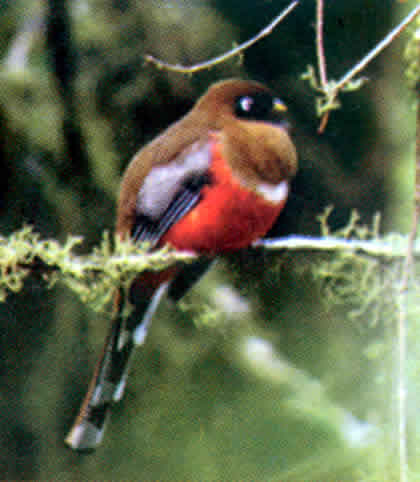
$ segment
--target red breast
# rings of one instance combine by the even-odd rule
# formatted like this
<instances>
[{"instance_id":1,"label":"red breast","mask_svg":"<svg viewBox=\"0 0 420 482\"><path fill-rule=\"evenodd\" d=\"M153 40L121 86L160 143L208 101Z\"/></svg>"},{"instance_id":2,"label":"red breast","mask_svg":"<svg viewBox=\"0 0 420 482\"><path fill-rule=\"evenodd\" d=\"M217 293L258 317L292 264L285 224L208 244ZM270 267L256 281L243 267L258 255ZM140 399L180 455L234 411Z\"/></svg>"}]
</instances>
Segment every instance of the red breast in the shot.
<instances>
[{"instance_id":1,"label":"red breast","mask_svg":"<svg viewBox=\"0 0 420 482\"><path fill-rule=\"evenodd\" d=\"M262 195L246 187L234 175L230 166L221 153L221 144L215 140L211 145L211 164L209 169L210 183L202 189L200 202L184 217L174 225L168 231L161 239L161 244L169 244L179 250L189 250L211 254L215 254L237 250L248 246L256 239L263 236L272 226L285 204L286 191L284 198L276 202L269 201Z\"/></svg>"}]
</instances>

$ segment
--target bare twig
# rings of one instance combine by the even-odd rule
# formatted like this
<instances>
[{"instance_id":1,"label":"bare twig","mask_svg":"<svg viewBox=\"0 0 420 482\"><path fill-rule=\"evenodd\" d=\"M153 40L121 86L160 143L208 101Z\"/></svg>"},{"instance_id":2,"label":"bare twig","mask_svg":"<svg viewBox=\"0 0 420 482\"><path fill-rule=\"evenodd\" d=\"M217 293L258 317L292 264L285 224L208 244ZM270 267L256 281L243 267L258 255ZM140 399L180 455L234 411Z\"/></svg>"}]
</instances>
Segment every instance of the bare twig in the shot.
<instances>
[{"instance_id":1,"label":"bare twig","mask_svg":"<svg viewBox=\"0 0 420 482\"><path fill-rule=\"evenodd\" d=\"M188 66L186 66L179 64L171 64L156 58L151 55L145 55L145 61L154 65L158 68L181 73L194 73L198 71L210 68L235 56L240 54L261 39L269 35L278 24L290 13L296 8L299 3L299 0L295 0L275 18L275 19L256 35L250 39L225 53L210 60Z\"/></svg>"},{"instance_id":2,"label":"bare twig","mask_svg":"<svg viewBox=\"0 0 420 482\"><path fill-rule=\"evenodd\" d=\"M323 132L328 121L329 112L339 106L336 100L341 90L354 88L351 84L353 78L357 75L377 56L400 35L405 28L420 14L420 5L412 10L399 25L398 25L364 57L337 81L329 81L326 72L326 63L323 44L323 0L317 0L317 13L316 36L317 53L319 73L319 84L316 89L322 93L325 98L320 102L321 108L319 114L322 118L318 131ZM357 87L360 82L354 81L354 87Z\"/></svg>"},{"instance_id":3,"label":"bare twig","mask_svg":"<svg viewBox=\"0 0 420 482\"><path fill-rule=\"evenodd\" d=\"M326 91L328 88L328 79L327 74L326 59L325 55L323 34L324 16L324 0L317 0L316 17L316 38L317 54L319 74L321 88ZM325 129L328 122L329 116L330 111L326 111L322 116L320 125L318 129L318 133L323 133Z\"/></svg>"},{"instance_id":4,"label":"bare twig","mask_svg":"<svg viewBox=\"0 0 420 482\"><path fill-rule=\"evenodd\" d=\"M405 257L407 250L407 237L399 235L392 235L387 238L383 239L362 240L354 239L346 239L331 237L324 237L320 238L305 236L292 236L283 238L263 239L255 242L252 246L267 249L281 250L279 249L296 250L325 251L331 252L335 251L344 252L355 252L362 253L368 256L383 258L401 259ZM413 256L416 258L420 257L420 241L413 244Z\"/></svg>"},{"instance_id":5,"label":"bare twig","mask_svg":"<svg viewBox=\"0 0 420 482\"><path fill-rule=\"evenodd\" d=\"M317 53L319 72L321 86L326 89L328 81L327 78L326 61L324 49L323 34L323 20L324 4L323 0L317 0L316 25L316 39Z\"/></svg>"},{"instance_id":6,"label":"bare twig","mask_svg":"<svg viewBox=\"0 0 420 482\"><path fill-rule=\"evenodd\" d=\"M318 128L318 133L322 134L324 132L328 122L331 110L327 110L322 116L320 124Z\"/></svg>"},{"instance_id":7,"label":"bare twig","mask_svg":"<svg viewBox=\"0 0 420 482\"><path fill-rule=\"evenodd\" d=\"M334 90L337 92L343 88L347 83L359 73L380 53L398 36L402 33L402 32L420 13L420 6L418 6L396 27L380 42L362 59L339 80L336 85Z\"/></svg>"}]
</instances>

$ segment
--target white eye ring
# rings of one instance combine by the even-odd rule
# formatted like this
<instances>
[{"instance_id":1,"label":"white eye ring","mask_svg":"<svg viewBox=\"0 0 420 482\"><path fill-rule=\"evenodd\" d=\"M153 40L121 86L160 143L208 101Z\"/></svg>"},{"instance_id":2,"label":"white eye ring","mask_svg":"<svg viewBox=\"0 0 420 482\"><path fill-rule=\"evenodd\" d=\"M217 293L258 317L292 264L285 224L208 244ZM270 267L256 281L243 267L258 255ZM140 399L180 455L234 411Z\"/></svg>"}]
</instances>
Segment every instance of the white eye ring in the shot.
<instances>
[{"instance_id":1,"label":"white eye ring","mask_svg":"<svg viewBox=\"0 0 420 482\"><path fill-rule=\"evenodd\" d=\"M251 110L253 103L254 105L254 101L251 97L247 96L244 96L246 97L241 98L240 102L240 106L243 111L245 112L249 112Z\"/></svg>"}]
</instances>

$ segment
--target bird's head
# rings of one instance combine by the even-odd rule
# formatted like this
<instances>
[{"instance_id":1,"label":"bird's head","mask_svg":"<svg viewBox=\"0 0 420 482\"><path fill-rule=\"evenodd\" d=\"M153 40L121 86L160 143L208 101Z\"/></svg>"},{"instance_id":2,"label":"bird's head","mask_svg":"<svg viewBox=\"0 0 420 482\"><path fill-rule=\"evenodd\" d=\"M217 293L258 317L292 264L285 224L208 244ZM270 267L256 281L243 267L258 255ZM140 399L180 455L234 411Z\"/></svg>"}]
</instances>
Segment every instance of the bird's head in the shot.
<instances>
[{"instance_id":1,"label":"bird's head","mask_svg":"<svg viewBox=\"0 0 420 482\"><path fill-rule=\"evenodd\" d=\"M289 132L290 125L287 119L287 107L269 88L259 82L237 79L230 79L213 84L208 90L198 101L194 110L200 113L200 117L205 119L209 126L223 133L227 156L230 160L234 168L244 172L245 176L255 180L262 179L266 181L275 183L294 176L297 168L297 154Z\"/></svg>"}]
</instances>

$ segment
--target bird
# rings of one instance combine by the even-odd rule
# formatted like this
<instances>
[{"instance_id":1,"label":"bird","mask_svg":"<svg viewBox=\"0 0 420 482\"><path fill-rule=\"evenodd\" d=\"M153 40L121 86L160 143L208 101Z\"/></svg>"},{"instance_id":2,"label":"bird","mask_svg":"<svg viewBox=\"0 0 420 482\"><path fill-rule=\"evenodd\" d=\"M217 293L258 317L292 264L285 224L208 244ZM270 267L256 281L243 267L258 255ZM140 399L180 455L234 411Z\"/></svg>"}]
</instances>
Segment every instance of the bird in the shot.
<instances>
[{"instance_id":1,"label":"bird","mask_svg":"<svg viewBox=\"0 0 420 482\"><path fill-rule=\"evenodd\" d=\"M196 283L219 256L246 248L269 231L284 208L288 197L291 182L297 171L297 151L291 137L286 105L269 87L257 81L233 78L219 81L211 85L184 116L147 144L132 158L122 177L118 201L115 232L122 239L129 237L139 243L147 243L148 249L152 250L168 245L177 250L192 252L198 255L197 260L190 264L172 266L160 272L144 271L134 280L126 297L119 289L115 296L114 310L104 348L97 364L78 415L65 441L68 446L77 451L92 451L101 444L111 405L122 398L127 380L133 349L144 343L155 311L162 297L166 296L176 302ZM124 301L133 309L128 316L124 315Z\"/></svg>"}]
</instances>

